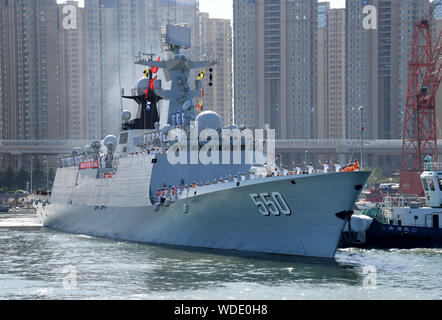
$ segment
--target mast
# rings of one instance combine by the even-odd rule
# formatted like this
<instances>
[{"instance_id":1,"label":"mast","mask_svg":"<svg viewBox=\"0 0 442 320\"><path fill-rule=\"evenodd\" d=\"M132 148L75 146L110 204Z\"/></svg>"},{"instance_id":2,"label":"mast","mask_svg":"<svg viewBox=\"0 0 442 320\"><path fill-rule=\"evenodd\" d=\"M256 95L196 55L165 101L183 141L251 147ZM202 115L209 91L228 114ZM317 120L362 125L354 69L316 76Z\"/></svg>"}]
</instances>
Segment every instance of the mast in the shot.
<instances>
[{"instance_id":1,"label":"mast","mask_svg":"<svg viewBox=\"0 0 442 320\"><path fill-rule=\"evenodd\" d=\"M186 27L168 24L165 28L162 28L162 33L163 51L172 52L172 59L160 61L156 61L142 57L137 57L135 64L146 66L150 68L154 67L163 70L166 80L171 82L171 90L163 90L161 80L155 80L154 83L155 92L160 98L169 101L168 106L167 119L161 119L165 124L173 124L172 115L178 113L184 113L184 126L188 127L192 121L196 118L195 106L193 100L201 94L202 84L201 80L196 80L193 90L189 84L189 79L191 71L195 69L202 69L216 65L215 61L192 61L180 53L181 49L186 49L190 47L190 29Z\"/></svg>"}]
</instances>

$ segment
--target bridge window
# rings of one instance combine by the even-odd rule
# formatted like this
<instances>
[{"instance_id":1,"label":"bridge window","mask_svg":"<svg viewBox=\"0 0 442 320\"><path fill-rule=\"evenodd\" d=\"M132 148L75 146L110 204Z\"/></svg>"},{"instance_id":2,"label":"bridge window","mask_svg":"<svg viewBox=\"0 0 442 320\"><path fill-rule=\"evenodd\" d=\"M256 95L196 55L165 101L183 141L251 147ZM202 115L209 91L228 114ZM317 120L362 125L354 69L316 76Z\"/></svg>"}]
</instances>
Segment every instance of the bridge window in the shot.
<instances>
[{"instance_id":1,"label":"bridge window","mask_svg":"<svg viewBox=\"0 0 442 320\"><path fill-rule=\"evenodd\" d=\"M432 179L428 179L428 181L429 187L431 191L435 191L435 187L434 183Z\"/></svg>"},{"instance_id":2,"label":"bridge window","mask_svg":"<svg viewBox=\"0 0 442 320\"><path fill-rule=\"evenodd\" d=\"M440 178L438 179L439 187L440 191L442 191L442 178Z\"/></svg>"},{"instance_id":3,"label":"bridge window","mask_svg":"<svg viewBox=\"0 0 442 320\"><path fill-rule=\"evenodd\" d=\"M429 191L429 189L428 184L426 179L422 179L423 185L425 191Z\"/></svg>"},{"instance_id":4,"label":"bridge window","mask_svg":"<svg viewBox=\"0 0 442 320\"><path fill-rule=\"evenodd\" d=\"M121 133L120 138L119 144L121 145L123 144L127 144L128 140L128 132L123 132L125 133Z\"/></svg>"}]
</instances>

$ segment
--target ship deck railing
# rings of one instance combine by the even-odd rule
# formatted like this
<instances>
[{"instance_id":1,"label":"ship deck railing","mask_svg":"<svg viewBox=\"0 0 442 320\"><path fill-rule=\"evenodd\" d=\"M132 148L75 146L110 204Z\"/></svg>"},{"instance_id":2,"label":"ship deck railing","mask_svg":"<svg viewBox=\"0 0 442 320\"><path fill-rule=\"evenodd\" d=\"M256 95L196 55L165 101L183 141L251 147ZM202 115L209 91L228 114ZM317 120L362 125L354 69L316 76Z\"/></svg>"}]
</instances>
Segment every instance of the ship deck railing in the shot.
<instances>
[{"instance_id":1,"label":"ship deck railing","mask_svg":"<svg viewBox=\"0 0 442 320\"><path fill-rule=\"evenodd\" d=\"M391 209L397 207L401 208L414 206L423 207L425 206L425 198L416 196L412 196L392 195L388 195L383 198L382 208L387 209Z\"/></svg>"},{"instance_id":2,"label":"ship deck railing","mask_svg":"<svg viewBox=\"0 0 442 320\"><path fill-rule=\"evenodd\" d=\"M432 163L425 163L424 166L424 171L442 171L442 162L436 162Z\"/></svg>"}]
</instances>

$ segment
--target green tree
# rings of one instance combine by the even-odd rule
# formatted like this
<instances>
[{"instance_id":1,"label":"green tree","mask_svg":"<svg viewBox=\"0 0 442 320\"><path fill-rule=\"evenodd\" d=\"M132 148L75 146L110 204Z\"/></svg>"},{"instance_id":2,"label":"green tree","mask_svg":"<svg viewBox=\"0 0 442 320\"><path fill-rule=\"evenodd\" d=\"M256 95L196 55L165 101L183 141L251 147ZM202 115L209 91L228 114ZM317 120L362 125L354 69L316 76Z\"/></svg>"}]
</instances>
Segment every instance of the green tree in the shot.
<instances>
[{"instance_id":1,"label":"green tree","mask_svg":"<svg viewBox=\"0 0 442 320\"><path fill-rule=\"evenodd\" d=\"M380 168L376 168L372 169L368 168L368 171L372 171L372 173L368 181L368 185L371 186L377 185L380 181L384 179L383 172Z\"/></svg>"}]
</instances>

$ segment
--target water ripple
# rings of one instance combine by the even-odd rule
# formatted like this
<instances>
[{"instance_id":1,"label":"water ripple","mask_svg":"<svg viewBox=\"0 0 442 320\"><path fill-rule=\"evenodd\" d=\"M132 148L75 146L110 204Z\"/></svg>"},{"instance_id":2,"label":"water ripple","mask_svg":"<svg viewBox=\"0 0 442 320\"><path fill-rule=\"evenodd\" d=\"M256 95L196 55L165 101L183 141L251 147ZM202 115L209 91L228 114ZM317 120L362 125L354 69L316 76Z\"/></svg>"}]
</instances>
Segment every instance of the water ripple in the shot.
<instances>
[{"instance_id":1,"label":"water ripple","mask_svg":"<svg viewBox=\"0 0 442 320\"><path fill-rule=\"evenodd\" d=\"M66 234L41 227L36 216L26 214L22 215L0 215L0 299L233 299L431 299L442 299L442 250L392 250L388 251L351 249L339 250L335 260L311 259L208 250L198 250L149 245L101 239L87 236ZM65 287L66 279L75 271L75 287Z\"/></svg>"}]
</instances>

